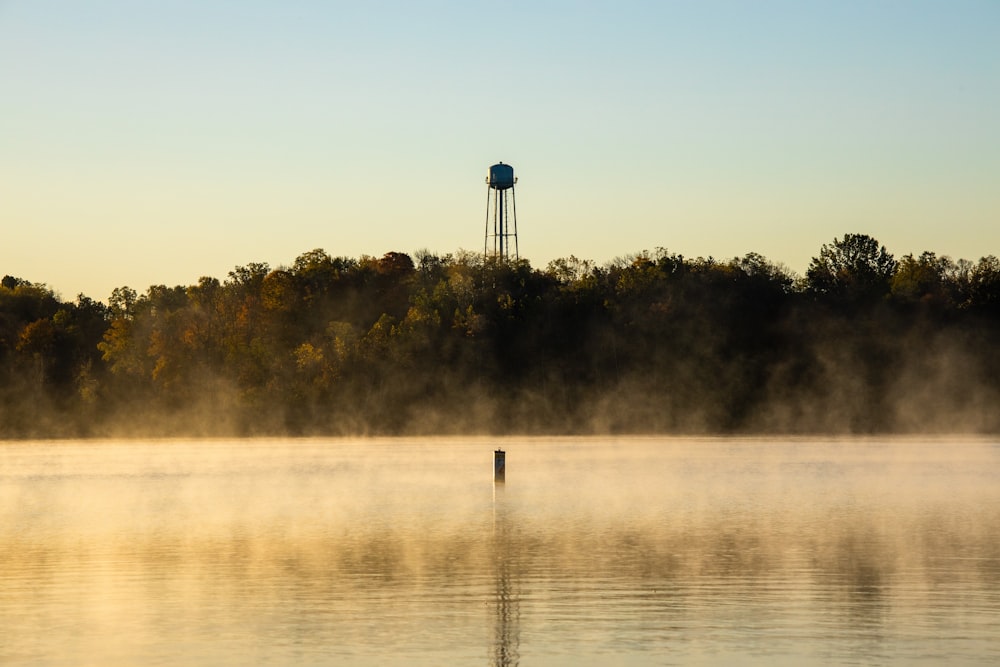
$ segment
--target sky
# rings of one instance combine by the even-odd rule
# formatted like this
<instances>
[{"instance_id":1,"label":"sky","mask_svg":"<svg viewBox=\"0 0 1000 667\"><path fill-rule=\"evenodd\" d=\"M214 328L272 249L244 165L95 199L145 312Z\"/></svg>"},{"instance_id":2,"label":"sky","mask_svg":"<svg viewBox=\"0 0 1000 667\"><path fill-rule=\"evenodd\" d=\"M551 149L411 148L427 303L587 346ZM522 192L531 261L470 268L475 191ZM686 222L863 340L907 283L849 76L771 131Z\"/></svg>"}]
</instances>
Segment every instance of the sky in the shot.
<instances>
[{"instance_id":1,"label":"sky","mask_svg":"<svg viewBox=\"0 0 1000 667\"><path fill-rule=\"evenodd\" d=\"M347 258L398 252L483 252L486 227L486 171L496 161L514 165L519 254L537 268L569 255L602 263L661 247L688 257L728 259L755 251L801 275L823 244L849 233L869 233L897 256L925 251L972 260L1000 252L1000 6L998 0L674 1L445 1L0 0L0 273L47 285L68 301L81 294L104 301L116 286L193 285L204 275L224 279L234 267L262 261L276 268L317 247Z\"/></svg>"}]
</instances>

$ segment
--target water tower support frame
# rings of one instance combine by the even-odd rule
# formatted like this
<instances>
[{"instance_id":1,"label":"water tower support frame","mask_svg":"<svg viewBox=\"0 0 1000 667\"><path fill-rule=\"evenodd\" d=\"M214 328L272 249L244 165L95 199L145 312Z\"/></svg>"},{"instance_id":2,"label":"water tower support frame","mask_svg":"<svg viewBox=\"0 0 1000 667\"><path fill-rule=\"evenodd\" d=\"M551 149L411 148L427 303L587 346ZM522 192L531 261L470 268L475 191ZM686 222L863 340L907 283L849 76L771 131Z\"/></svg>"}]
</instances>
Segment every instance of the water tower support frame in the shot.
<instances>
[{"instance_id":1,"label":"water tower support frame","mask_svg":"<svg viewBox=\"0 0 1000 667\"><path fill-rule=\"evenodd\" d=\"M487 182L486 224L484 246L484 259L490 258L490 238L493 240L492 256L502 262L510 261L512 253L515 261L519 259L518 236L516 214L516 202L514 187L516 180L513 176L513 170L507 165L500 163L491 167Z\"/></svg>"}]
</instances>

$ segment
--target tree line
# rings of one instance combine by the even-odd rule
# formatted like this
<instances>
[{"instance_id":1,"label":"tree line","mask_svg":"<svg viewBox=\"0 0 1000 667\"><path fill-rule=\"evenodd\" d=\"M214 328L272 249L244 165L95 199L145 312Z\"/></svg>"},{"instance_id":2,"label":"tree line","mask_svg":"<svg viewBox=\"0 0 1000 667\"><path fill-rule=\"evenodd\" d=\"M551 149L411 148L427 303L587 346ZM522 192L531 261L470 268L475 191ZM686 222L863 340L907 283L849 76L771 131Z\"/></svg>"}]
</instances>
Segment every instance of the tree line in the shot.
<instances>
[{"instance_id":1,"label":"tree line","mask_svg":"<svg viewBox=\"0 0 1000 667\"><path fill-rule=\"evenodd\" d=\"M0 286L0 437L22 437L569 433L768 433L997 432L1000 423L1000 259L954 260L928 252L896 258L870 235L848 234L823 246L802 277L754 252L734 259L687 258L661 248L599 265L570 256L534 269L528 261L496 262L472 253L335 257L319 249L301 254L292 265L273 269L263 262L236 267L223 281L208 276L189 286L114 289L106 304L81 295L64 303L45 285L6 275Z\"/></svg>"}]
</instances>

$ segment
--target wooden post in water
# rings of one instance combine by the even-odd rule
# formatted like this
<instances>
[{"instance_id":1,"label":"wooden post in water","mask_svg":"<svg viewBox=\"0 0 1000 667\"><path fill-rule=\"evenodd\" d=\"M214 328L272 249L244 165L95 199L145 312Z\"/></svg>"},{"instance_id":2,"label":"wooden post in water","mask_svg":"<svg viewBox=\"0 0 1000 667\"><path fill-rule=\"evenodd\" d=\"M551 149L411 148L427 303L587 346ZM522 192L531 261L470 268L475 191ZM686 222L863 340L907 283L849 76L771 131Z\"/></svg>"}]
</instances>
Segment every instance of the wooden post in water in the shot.
<instances>
[{"instance_id":1,"label":"wooden post in water","mask_svg":"<svg viewBox=\"0 0 1000 667\"><path fill-rule=\"evenodd\" d=\"M501 449L497 449L494 453L494 482L505 483L505 451Z\"/></svg>"}]
</instances>

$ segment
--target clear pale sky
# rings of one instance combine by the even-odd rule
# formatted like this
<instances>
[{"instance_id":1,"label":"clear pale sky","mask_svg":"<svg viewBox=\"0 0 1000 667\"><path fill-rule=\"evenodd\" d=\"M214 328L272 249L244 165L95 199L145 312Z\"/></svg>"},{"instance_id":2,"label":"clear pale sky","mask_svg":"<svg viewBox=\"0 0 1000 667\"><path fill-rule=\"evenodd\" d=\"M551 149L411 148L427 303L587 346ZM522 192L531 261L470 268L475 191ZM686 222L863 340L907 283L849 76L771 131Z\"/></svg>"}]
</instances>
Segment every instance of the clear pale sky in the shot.
<instances>
[{"instance_id":1,"label":"clear pale sky","mask_svg":"<svg viewBox=\"0 0 1000 667\"><path fill-rule=\"evenodd\" d=\"M0 0L0 273L47 284L69 301L79 293L104 301L116 286L189 285L254 261L285 266L313 247L350 257L427 249L441 253L484 248L487 167L500 160L515 166L520 251L537 268L569 254L601 263L648 248L727 259L754 251L801 274L822 245L848 232L870 233L897 256L924 251L973 260L1000 250L1000 0L672 1L417 1Z\"/></svg>"}]
</instances>

